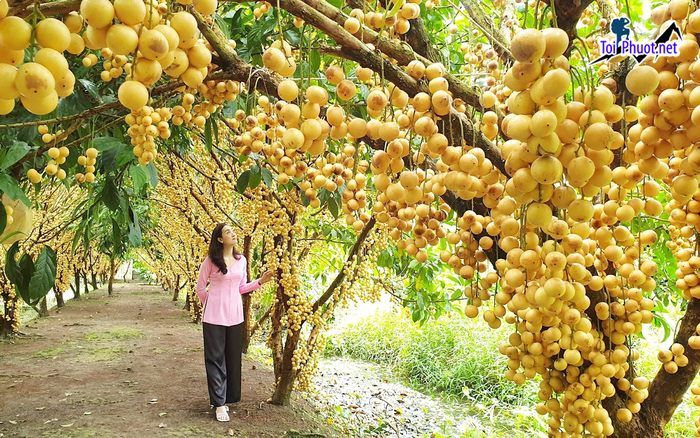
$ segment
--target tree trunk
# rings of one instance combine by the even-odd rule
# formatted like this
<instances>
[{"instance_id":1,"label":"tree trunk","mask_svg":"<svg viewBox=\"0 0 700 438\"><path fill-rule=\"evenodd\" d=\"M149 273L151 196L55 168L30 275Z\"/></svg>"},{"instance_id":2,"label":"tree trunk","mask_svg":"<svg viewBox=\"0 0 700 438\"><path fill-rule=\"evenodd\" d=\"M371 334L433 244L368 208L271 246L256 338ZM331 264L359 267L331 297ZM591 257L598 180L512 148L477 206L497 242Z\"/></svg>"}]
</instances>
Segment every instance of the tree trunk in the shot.
<instances>
[{"instance_id":1,"label":"tree trunk","mask_svg":"<svg viewBox=\"0 0 700 438\"><path fill-rule=\"evenodd\" d=\"M175 281L175 285L174 286L170 286L173 290L173 294L172 301L178 301L179 296L180 282L180 275L178 274Z\"/></svg>"},{"instance_id":2,"label":"tree trunk","mask_svg":"<svg viewBox=\"0 0 700 438\"><path fill-rule=\"evenodd\" d=\"M97 281L97 277L95 273L93 271L91 274L91 279L93 290L96 290L98 287ZM87 275L86 278L87 280Z\"/></svg>"},{"instance_id":3,"label":"tree trunk","mask_svg":"<svg viewBox=\"0 0 700 438\"><path fill-rule=\"evenodd\" d=\"M615 432L612 438L663 438L665 426L672 417L678 405L683 401L683 397L690 387L700 368L700 350L691 349L688 345L688 339L696 334L696 329L700 321L700 300L694 298L689 302L686 312L681 320L674 342L683 345L689 361L687 366L679 368L675 374L668 374L662 366L649 386L649 397L642 402L640 412L634 415L632 421L628 423L615 422ZM618 392L615 396L604 400L603 405L613 416L617 409L625 407L626 396Z\"/></svg>"},{"instance_id":4,"label":"tree trunk","mask_svg":"<svg viewBox=\"0 0 700 438\"><path fill-rule=\"evenodd\" d=\"M80 271L76 269L74 273L74 281L75 285L74 294L74 299L76 300L80 300L81 298L80 285Z\"/></svg>"},{"instance_id":5,"label":"tree trunk","mask_svg":"<svg viewBox=\"0 0 700 438\"><path fill-rule=\"evenodd\" d=\"M295 330L288 329L287 333L287 337L284 348L284 352L281 365L275 367L276 387L272 399L272 404L283 405L289 405L290 399L297 373L293 368L292 359L300 337L300 332Z\"/></svg>"},{"instance_id":6,"label":"tree trunk","mask_svg":"<svg viewBox=\"0 0 700 438\"><path fill-rule=\"evenodd\" d=\"M63 296L63 292L54 287L54 293L56 298L57 304L57 309L65 308L65 304Z\"/></svg>"},{"instance_id":7,"label":"tree trunk","mask_svg":"<svg viewBox=\"0 0 700 438\"><path fill-rule=\"evenodd\" d=\"M39 314L40 317L48 317L49 315L48 307L47 303L47 299L45 296L41 301L40 303Z\"/></svg>"},{"instance_id":8,"label":"tree trunk","mask_svg":"<svg viewBox=\"0 0 700 438\"><path fill-rule=\"evenodd\" d=\"M88 280L87 274L84 274L83 277L83 281L85 289L85 294L87 294L89 293L89 289Z\"/></svg>"},{"instance_id":9,"label":"tree trunk","mask_svg":"<svg viewBox=\"0 0 700 438\"><path fill-rule=\"evenodd\" d=\"M113 290L113 284L115 276L115 259L113 256L110 260L110 268L108 288L108 295L112 296Z\"/></svg>"},{"instance_id":10,"label":"tree trunk","mask_svg":"<svg viewBox=\"0 0 700 438\"><path fill-rule=\"evenodd\" d=\"M19 299L15 296L10 297L8 293L4 292L4 288L0 288L0 296L2 297L4 304L4 313L0 317L0 339L9 336L18 332L19 310Z\"/></svg>"},{"instance_id":11,"label":"tree trunk","mask_svg":"<svg viewBox=\"0 0 700 438\"><path fill-rule=\"evenodd\" d=\"M189 312L191 309L191 303L190 296L189 292L186 296L185 305L184 303L183 310L184 310Z\"/></svg>"},{"instance_id":12,"label":"tree trunk","mask_svg":"<svg viewBox=\"0 0 700 438\"><path fill-rule=\"evenodd\" d=\"M250 343L251 331L251 299L250 294L243 294L242 299L244 319L242 334L242 353L247 354ZM243 255L247 260L250 260L251 244L252 237L249 235L244 236ZM248 282L251 278L251 274L250 261L246 266Z\"/></svg>"}]
</instances>

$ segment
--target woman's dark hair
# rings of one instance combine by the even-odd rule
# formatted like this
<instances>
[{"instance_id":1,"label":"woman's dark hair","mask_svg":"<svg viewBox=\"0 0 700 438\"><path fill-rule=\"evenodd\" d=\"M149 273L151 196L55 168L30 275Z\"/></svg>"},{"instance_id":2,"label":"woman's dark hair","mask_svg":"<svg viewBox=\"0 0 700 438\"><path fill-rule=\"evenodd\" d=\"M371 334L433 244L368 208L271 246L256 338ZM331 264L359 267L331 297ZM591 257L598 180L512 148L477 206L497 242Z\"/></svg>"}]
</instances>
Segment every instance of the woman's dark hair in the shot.
<instances>
[{"instance_id":1,"label":"woman's dark hair","mask_svg":"<svg viewBox=\"0 0 700 438\"><path fill-rule=\"evenodd\" d=\"M223 253L223 243L218 240L222 237L222 231L226 224L221 223L216 226L212 233L209 248L208 255L210 259L219 269L224 274L228 273ZM234 245L233 253L236 260L238 260L241 255Z\"/></svg>"}]
</instances>

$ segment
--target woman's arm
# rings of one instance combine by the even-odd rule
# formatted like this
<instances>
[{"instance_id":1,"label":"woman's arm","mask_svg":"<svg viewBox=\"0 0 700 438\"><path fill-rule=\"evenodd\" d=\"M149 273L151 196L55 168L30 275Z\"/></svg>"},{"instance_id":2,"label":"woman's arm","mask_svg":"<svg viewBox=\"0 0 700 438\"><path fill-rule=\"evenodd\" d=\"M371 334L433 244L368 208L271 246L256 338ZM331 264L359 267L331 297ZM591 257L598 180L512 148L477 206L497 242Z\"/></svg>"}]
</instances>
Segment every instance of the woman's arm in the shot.
<instances>
[{"instance_id":1,"label":"woman's arm","mask_svg":"<svg viewBox=\"0 0 700 438\"><path fill-rule=\"evenodd\" d=\"M203 305L208 297L208 293L206 289L207 284L211 273L212 264L207 257L200 267L200 271L198 281L196 287L196 292L201 302Z\"/></svg>"},{"instance_id":2,"label":"woman's arm","mask_svg":"<svg viewBox=\"0 0 700 438\"><path fill-rule=\"evenodd\" d=\"M261 286L260 282L257 279L247 284L247 260L242 256L245 262L243 265L243 273L239 287L240 294L243 294L251 292L260 288Z\"/></svg>"}]
</instances>

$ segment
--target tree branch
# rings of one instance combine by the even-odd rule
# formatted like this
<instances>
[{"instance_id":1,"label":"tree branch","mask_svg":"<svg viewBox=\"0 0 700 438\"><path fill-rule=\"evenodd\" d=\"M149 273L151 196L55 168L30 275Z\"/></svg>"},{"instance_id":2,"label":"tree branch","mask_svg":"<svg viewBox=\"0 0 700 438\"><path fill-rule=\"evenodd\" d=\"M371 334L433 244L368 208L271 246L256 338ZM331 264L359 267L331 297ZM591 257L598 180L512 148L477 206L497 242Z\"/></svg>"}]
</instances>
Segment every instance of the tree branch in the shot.
<instances>
[{"instance_id":1,"label":"tree branch","mask_svg":"<svg viewBox=\"0 0 700 438\"><path fill-rule=\"evenodd\" d=\"M345 271L343 266L334 280L323 294L312 306L312 313L314 313L331 298L338 286L341 284L345 277ZM363 228L347 258L348 262L351 260L357 255L362 244L365 240L370 231L376 223L376 218L373 216Z\"/></svg>"}]
</instances>

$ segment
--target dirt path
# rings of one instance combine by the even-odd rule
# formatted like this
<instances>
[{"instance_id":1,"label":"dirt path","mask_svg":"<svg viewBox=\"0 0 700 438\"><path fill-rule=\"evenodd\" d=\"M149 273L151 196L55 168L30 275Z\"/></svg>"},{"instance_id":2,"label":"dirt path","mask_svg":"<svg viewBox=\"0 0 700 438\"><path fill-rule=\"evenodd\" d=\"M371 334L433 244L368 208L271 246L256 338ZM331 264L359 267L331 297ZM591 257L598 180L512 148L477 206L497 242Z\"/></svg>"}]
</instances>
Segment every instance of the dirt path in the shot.
<instances>
[{"instance_id":1,"label":"dirt path","mask_svg":"<svg viewBox=\"0 0 700 438\"><path fill-rule=\"evenodd\" d=\"M23 327L24 336L0 343L0 437L67 437L74 438L101 437L266 437L299 436L287 431L294 430L309 436L334 436L305 401L297 400L290 409L264 403L272 395L273 379L272 372L244 356L242 401L231 407L231 423L216 423L209 407L203 358L201 325L192 324L180 304L169 301L169 294L159 287L134 284L119 284L110 298L104 289L92 292L79 301L69 301L65 309Z\"/></svg>"}]
</instances>

